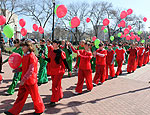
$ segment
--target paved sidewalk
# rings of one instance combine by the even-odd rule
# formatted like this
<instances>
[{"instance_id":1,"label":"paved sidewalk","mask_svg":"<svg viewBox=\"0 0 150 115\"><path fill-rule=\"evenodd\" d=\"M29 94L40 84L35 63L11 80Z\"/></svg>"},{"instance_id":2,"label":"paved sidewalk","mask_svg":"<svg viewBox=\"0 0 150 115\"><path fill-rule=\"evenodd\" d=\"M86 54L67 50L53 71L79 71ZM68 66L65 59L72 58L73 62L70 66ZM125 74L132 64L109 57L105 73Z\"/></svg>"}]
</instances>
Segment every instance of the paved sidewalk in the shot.
<instances>
[{"instance_id":1,"label":"paved sidewalk","mask_svg":"<svg viewBox=\"0 0 150 115\"><path fill-rule=\"evenodd\" d=\"M86 90L86 86L84 83L83 94L81 95L74 96L72 92L76 86L77 80L77 76L69 77L67 77L67 72L62 81L62 86L64 94L64 98L60 101L56 107L50 107L49 104L52 91L51 90L51 79L49 76L49 82L39 87L39 91L42 98L44 102L46 108L44 113L42 114L45 115L51 114L60 115L149 115L150 113L150 85L148 82L150 79L150 64L138 69L134 73L130 74L127 74L126 71L123 72L123 75L120 76L111 80L106 81L103 85L96 86L91 92L87 92ZM0 114L4 115L3 114L3 112L11 108L17 96L17 94L18 86L14 95L9 96L5 96L4 93L8 88L11 83L13 75L11 71L12 71L7 63L3 67L4 74L2 74L4 78L4 83L0 85ZM30 115L34 112L33 105L32 101L30 96L29 96L23 109L21 113L19 114L24 115ZM127 69L126 68L124 65L123 70ZM3 55L4 59L7 57Z\"/></svg>"}]
</instances>

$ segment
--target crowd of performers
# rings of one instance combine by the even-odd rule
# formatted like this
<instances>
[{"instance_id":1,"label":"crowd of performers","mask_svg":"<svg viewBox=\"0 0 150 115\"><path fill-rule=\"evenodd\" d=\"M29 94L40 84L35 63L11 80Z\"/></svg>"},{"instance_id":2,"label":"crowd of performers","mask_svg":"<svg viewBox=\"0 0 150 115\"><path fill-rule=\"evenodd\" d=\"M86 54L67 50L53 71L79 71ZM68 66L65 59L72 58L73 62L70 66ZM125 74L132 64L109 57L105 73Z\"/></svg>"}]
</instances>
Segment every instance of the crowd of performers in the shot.
<instances>
[{"instance_id":1,"label":"crowd of performers","mask_svg":"<svg viewBox=\"0 0 150 115\"><path fill-rule=\"evenodd\" d=\"M68 77L72 75L73 70L78 73L78 80L77 85L73 93L76 95L82 93L83 84L85 79L86 83L87 89L89 91L93 90L93 86L97 86L98 84L102 85L105 81L109 79L114 78L122 74L122 65L127 63L127 71L129 74L135 71L137 67L141 67L146 65L149 61L149 46L147 45L135 43L130 44L126 42L117 44L116 42L112 43L105 42L107 43L100 42L98 50L95 46L93 42L89 42L84 40L80 41L79 46L75 48L70 42L66 41L59 41L55 40L52 42L49 40L46 41L43 39L40 40L40 46L36 46L38 53L37 57L33 52L34 50L32 42L27 40L20 42L17 38L14 42L15 48L11 51L19 54L23 57L22 62L19 68L13 70L14 74L13 80L6 93L8 95L12 95L15 91L15 87L20 79L20 84L17 98L12 108L4 113L8 115L16 115L20 113L22 109L29 94L30 94L33 101L35 110L34 114L36 115L43 114L45 107L38 91L38 86L39 86L48 82L48 76L51 76L52 82L52 94L50 102L50 106L55 106L58 101L63 98L63 93L61 85L61 81L67 68L68 71ZM73 62L73 53L77 54L76 61L74 68L72 68ZM6 63L9 60L7 59L2 62L2 65ZM116 73L114 67L118 67ZM94 77L92 79L92 73L95 73ZM38 61L40 66L38 71Z\"/></svg>"}]
</instances>

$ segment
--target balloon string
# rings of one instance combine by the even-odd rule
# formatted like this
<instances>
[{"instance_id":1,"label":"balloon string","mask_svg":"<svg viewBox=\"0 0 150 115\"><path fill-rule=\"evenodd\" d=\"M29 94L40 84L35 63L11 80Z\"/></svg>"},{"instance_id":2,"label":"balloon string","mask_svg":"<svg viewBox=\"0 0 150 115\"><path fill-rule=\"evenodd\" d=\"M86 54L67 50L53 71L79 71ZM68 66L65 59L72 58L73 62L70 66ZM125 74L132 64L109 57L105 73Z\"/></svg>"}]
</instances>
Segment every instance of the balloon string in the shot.
<instances>
[{"instance_id":1,"label":"balloon string","mask_svg":"<svg viewBox=\"0 0 150 115\"><path fill-rule=\"evenodd\" d=\"M55 24L51 34L50 35L49 39L51 39L53 33L56 25L58 24L60 18L59 17Z\"/></svg>"},{"instance_id":2,"label":"balloon string","mask_svg":"<svg viewBox=\"0 0 150 115\"><path fill-rule=\"evenodd\" d=\"M71 37L70 42L72 41L73 35L71 33ZM70 32L73 31L74 32L72 27L70 31Z\"/></svg>"}]
</instances>

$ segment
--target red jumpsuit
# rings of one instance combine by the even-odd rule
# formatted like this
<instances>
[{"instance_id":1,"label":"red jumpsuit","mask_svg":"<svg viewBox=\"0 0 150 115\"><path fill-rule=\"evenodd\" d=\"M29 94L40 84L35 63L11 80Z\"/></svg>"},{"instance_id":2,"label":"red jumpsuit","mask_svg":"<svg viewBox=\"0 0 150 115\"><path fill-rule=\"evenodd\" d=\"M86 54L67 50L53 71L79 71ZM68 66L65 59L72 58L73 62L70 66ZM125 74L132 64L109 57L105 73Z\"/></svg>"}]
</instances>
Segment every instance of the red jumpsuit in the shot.
<instances>
[{"instance_id":1,"label":"red jumpsuit","mask_svg":"<svg viewBox=\"0 0 150 115\"><path fill-rule=\"evenodd\" d=\"M21 80L25 81L24 82L24 85L20 86L19 88L17 100L15 102L13 106L9 111L11 113L15 115L18 115L21 111L29 94L30 94L34 104L34 108L36 113L40 113L44 112L45 107L44 106L43 102L40 96L38 91L37 78L37 71L38 71L37 67L38 63L38 59L36 57L33 52L32 53L24 55L22 61L22 73ZM33 69L30 69L31 68Z\"/></svg>"},{"instance_id":2,"label":"red jumpsuit","mask_svg":"<svg viewBox=\"0 0 150 115\"><path fill-rule=\"evenodd\" d=\"M78 81L77 86L75 90L76 92L81 93L82 93L83 84L84 82L84 78L86 81L87 89L91 91L93 89L92 80L92 73L90 60L92 59L92 52L88 51L90 52L87 52L84 50L76 50L72 47L71 47L73 51L73 52L77 53L77 51L81 52L80 53L79 58L80 56L80 61L78 75Z\"/></svg>"},{"instance_id":3,"label":"red jumpsuit","mask_svg":"<svg viewBox=\"0 0 150 115\"><path fill-rule=\"evenodd\" d=\"M137 66L136 60L137 56L137 49L136 48L134 49L129 48L129 55L127 68L127 72L130 72L128 73L135 71Z\"/></svg>"},{"instance_id":4,"label":"red jumpsuit","mask_svg":"<svg viewBox=\"0 0 150 115\"><path fill-rule=\"evenodd\" d=\"M138 67L139 54L139 47L136 47L137 52L137 56L136 63Z\"/></svg>"},{"instance_id":5,"label":"red jumpsuit","mask_svg":"<svg viewBox=\"0 0 150 115\"><path fill-rule=\"evenodd\" d=\"M54 48L52 47L54 46L50 45L48 47L47 45L48 51L48 58L50 58L50 51ZM47 75L51 76L50 75L50 63L48 61L47 66Z\"/></svg>"},{"instance_id":6,"label":"red jumpsuit","mask_svg":"<svg viewBox=\"0 0 150 115\"><path fill-rule=\"evenodd\" d=\"M77 62L78 64L78 55L76 59L76 63L74 67L76 70L78 67ZM79 50L79 46L78 45L77 50Z\"/></svg>"},{"instance_id":7,"label":"red jumpsuit","mask_svg":"<svg viewBox=\"0 0 150 115\"><path fill-rule=\"evenodd\" d=\"M114 50L108 51L110 50L107 50L106 63L106 79L108 79L108 68L111 70L109 72L111 77L114 77L115 76L114 63L114 59L115 51Z\"/></svg>"},{"instance_id":8,"label":"red jumpsuit","mask_svg":"<svg viewBox=\"0 0 150 115\"><path fill-rule=\"evenodd\" d=\"M55 61L56 53L55 54L53 48L50 52L50 73L52 81L52 91L51 102L58 102L62 97L63 99L63 94L61 85L61 81L63 76L65 72L65 66L63 62L64 59L66 59L66 56L64 51L61 51L61 57L59 61L59 63L58 65Z\"/></svg>"},{"instance_id":9,"label":"red jumpsuit","mask_svg":"<svg viewBox=\"0 0 150 115\"><path fill-rule=\"evenodd\" d=\"M141 67L143 65L144 55L143 56L145 49L144 47L139 47L139 54L138 52L139 57L138 62L138 66Z\"/></svg>"},{"instance_id":10,"label":"red jumpsuit","mask_svg":"<svg viewBox=\"0 0 150 115\"><path fill-rule=\"evenodd\" d=\"M121 74L122 74L122 70L121 70L123 63L123 62L125 58L125 50L123 49L120 50L118 49L115 50L116 54L116 59L118 66L116 74L117 76Z\"/></svg>"},{"instance_id":11,"label":"red jumpsuit","mask_svg":"<svg viewBox=\"0 0 150 115\"><path fill-rule=\"evenodd\" d=\"M105 80L106 78L106 61L107 51L103 49L103 50L98 49L96 52L98 53L96 56L96 71L93 81L95 84L98 84L99 80L102 84ZM99 54L103 54L105 56L101 57L103 56L99 56Z\"/></svg>"},{"instance_id":12,"label":"red jumpsuit","mask_svg":"<svg viewBox=\"0 0 150 115\"><path fill-rule=\"evenodd\" d=\"M145 48L144 57L143 65L146 65L149 61L149 48Z\"/></svg>"}]
</instances>

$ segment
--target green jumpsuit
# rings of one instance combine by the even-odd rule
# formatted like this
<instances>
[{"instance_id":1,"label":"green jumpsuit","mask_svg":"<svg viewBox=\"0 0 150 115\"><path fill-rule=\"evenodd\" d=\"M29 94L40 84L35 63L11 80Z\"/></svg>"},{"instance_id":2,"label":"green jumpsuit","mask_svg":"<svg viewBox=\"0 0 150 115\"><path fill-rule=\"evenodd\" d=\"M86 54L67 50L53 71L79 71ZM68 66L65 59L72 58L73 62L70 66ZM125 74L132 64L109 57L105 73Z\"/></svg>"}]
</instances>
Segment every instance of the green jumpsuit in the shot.
<instances>
[{"instance_id":1,"label":"green jumpsuit","mask_svg":"<svg viewBox=\"0 0 150 115\"><path fill-rule=\"evenodd\" d=\"M42 58L42 55L43 53L46 58L48 57L48 50L46 46L43 46L45 47L41 47L39 50L41 51L39 51L39 55L38 60L39 58L40 67L38 73L38 84L41 84L49 82L48 81L47 74L47 70L46 65L47 67L47 61Z\"/></svg>"},{"instance_id":2,"label":"green jumpsuit","mask_svg":"<svg viewBox=\"0 0 150 115\"><path fill-rule=\"evenodd\" d=\"M14 95L15 89L15 88L18 82L21 78L22 72L17 72L19 73L14 73L14 75L12 83L9 87L8 92L7 90L8 94L12 95L13 93ZM23 53L22 48L14 48L12 51L12 52L20 54L22 57L23 55ZM8 58L9 59L8 57L3 63L4 63L8 62ZM20 67L23 65L21 64L19 67Z\"/></svg>"},{"instance_id":3,"label":"green jumpsuit","mask_svg":"<svg viewBox=\"0 0 150 115\"><path fill-rule=\"evenodd\" d=\"M66 56L66 60L70 69L71 69L71 73L72 71L72 52L71 48L67 49L68 48L63 48L64 53L65 51ZM68 72L68 76L71 76L69 74Z\"/></svg>"},{"instance_id":4,"label":"green jumpsuit","mask_svg":"<svg viewBox=\"0 0 150 115\"><path fill-rule=\"evenodd\" d=\"M78 66L79 68L80 61L80 57L78 57L77 67ZM79 47L78 51L79 50L83 50L85 48L80 46Z\"/></svg>"},{"instance_id":5,"label":"green jumpsuit","mask_svg":"<svg viewBox=\"0 0 150 115\"><path fill-rule=\"evenodd\" d=\"M117 67L118 65L116 59L116 55L114 61L114 66ZM116 47L113 47L114 52L115 50L119 48L115 46Z\"/></svg>"},{"instance_id":6,"label":"green jumpsuit","mask_svg":"<svg viewBox=\"0 0 150 115\"><path fill-rule=\"evenodd\" d=\"M127 64L128 63L128 59L129 55L126 51L125 55L125 59L126 59L125 63ZM130 47L131 46L129 46L124 46L124 48L127 52Z\"/></svg>"},{"instance_id":7,"label":"green jumpsuit","mask_svg":"<svg viewBox=\"0 0 150 115\"><path fill-rule=\"evenodd\" d=\"M91 62L91 66L92 72L95 72L96 62L96 57L93 56L90 62ZM97 50L95 46L91 46L93 47L91 49L92 53Z\"/></svg>"}]
</instances>

